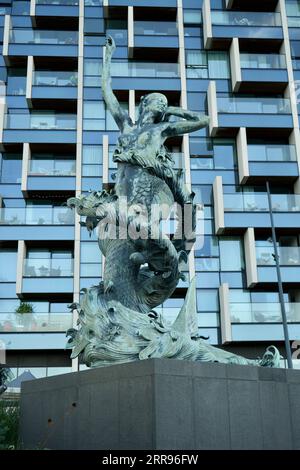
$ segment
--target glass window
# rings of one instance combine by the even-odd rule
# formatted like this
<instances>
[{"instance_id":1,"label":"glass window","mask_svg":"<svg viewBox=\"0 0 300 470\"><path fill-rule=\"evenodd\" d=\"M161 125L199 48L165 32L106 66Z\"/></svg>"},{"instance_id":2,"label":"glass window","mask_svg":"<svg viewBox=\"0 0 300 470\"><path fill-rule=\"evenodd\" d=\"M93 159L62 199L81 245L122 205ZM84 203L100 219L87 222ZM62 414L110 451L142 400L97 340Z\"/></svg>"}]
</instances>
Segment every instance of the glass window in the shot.
<instances>
[{"instance_id":1,"label":"glass window","mask_svg":"<svg viewBox=\"0 0 300 470\"><path fill-rule=\"evenodd\" d=\"M84 114L84 119L93 119L100 118L104 119L105 115L105 109L103 101L85 101L84 104L84 111L83 116Z\"/></svg>"},{"instance_id":2,"label":"glass window","mask_svg":"<svg viewBox=\"0 0 300 470\"><path fill-rule=\"evenodd\" d=\"M17 1L12 2L12 14L15 15L29 15L30 9L30 0L26 1L19 0Z\"/></svg>"},{"instance_id":3,"label":"glass window","mask_svg":"<svg viewBox=\"0 0 300 470\"><path fill-rule=\"evenodd\" d=\"M204 272L208 271L213 272L219 272L220 269L219 258L215 258L209 257L210 258L202 257L200 258L196 258L195 260L195 264L196 272Z\"/></svg>"},{"instance_id":4,"label":"glass window","mask_svg":"<svg viewBox=\"0 0 300 470\"><path fill-rule=\"evenodd\" d=\"M82 161L83 161L82 170L82 176L102 177L102 164L103 152L102 146L98 145L93 146L88 144L87 146L83 146Z\"/></svg>"},{"instance_id":5,"label":"glass window","mask_svg":"<svg viewBox=\"0 0 300 470\"><path fill-rule=\"evenodd\" d=\"M198 24L202 23L202 13L200 9L184 9L184 24Z\"/></svg>"},{"instance_id":6,"label":"glass window","mask_svg":"<svg viewBox=\"0 0 300 470\"><path fill-rule=\"evenodd\" d=\"M208 53L208 68L209 78L214 79L230 79L230 69L229 60L227 52L221 52L213 51Z\"/></svg>"},{"instance_id":7,"label":"glass window","mask_svg":"<svg viewBox=\"0 0 300 470\"><path fill-rule=\"evenodd\" d=\"M214 165L215 169L234 169L237 165L236 158L235 143L227 143L214 143Z\"/></svg>"},{"instance_id":8,"label":"glass window","mask_svg":"<svg viewBox=\"0 0 300 470\"><path fill-rule=\"evenodd\" d=\"M83 146L82 155L82 160L84 164L102 164L103 150L102 146L98 145L85 145Z\"/></svg>"},{"instance_id":9,"label":"glass window","mask_svg":"<svg viewBox=\"0 0 300 470\"><path fill-rule=\"evenodd\" d=\"M198 257L205 257L203 258L210 257L218 257L219 255L219 247L218 238L213 236L204 236L203 239L203 246L195 251L195 256Z\"/></svg>"},{"instance_id":10,"label":"glass window","mask_svg":"<svg viewBox=\"0 0 300 470\"><path fill-rule=\"evenodd\" d=\"M68 307L69 303L65 303L59 302L53 303L53 302L49 304L49 311L52 313L57 313L70 312L70 310Z\"/></svg>"},{"instance_id":11,"label":"glass window","mask_svg":"<svg viewBox=\"0 0 300 470\"><path fill-rule=\"evenodd\" d=\"M300 16L300 1L287 1L286 4L286 8L287 16Z\"/></svg>"},{"instance_id":12,"label":"glass window","mask_svg":"<svg viewBox=\"0 0 300 470\"><path fill-rule=\"evenodd\" d=\"M191 50L187 50L186 53L187 78L208 78L208 70L207 53L204 51Z\"/></svg>"},{"instance_id":13,"label":"glass window","mask_svg":"<svg viewBox=\"0 0 300 470\"><path fill-rule=\"evenodd\" d=\"M200 312L202 313L198 314L198 326L199 328L206 327L218 327L219 325L219 312L211 312L205 313L207 312Z\"/></svg>"},{"instance_id":14,"label":"glass window","mask_svg":"<svg viewBox=\"0 0 300 470\"><path fill-rule=\"evenodd\" d=\"M242 241L240 237L220 237L219 241L220 253L221 271L240 271L244 268L243 251Z\"/></svg>"},{"instance_id":15,"label":"glass window","mask_svg":"<svg viewBox=\"0 0 300 470\"><path fill-rule=\"evenodd\" d=\"M17 259L17 250L0 250L0 281L3 282L14 282L16 281Z\"/></svg>"},{"instance_id":16,"label":"glass window","mask_svg":"<svg viewBox=\"0 0 300 470\"><path fill-rule=\"evenodd\" d=\"M4 153L0 155L0 183L21 183L22 167L22 155L18 154L12 154Z\"/></svg>"},{"instance_id":17,"label":"glass window","mask_svg":"<svg viewBox=\"0 0 300 470\"><path fill-rule=\"evenodd\" d=\"M86 264L82 263L84 264L81 264L80 273L81 271L81 277L100 277L102 273L101 266L101 264L100 263L96 263Z\"/></svg>"},{"instance_id":18,"label":"glass window","mask_svg":"<svg viewBox=\"0 0 300 470\"><path fill-rule=\"evenodd\" d=\"M10 95L25 95L26 89L26 73L27 73L26 69L13 68L9 68L8 70L7 83L7 94Z\"/></svg>"},{"instance_id":19,"label":"glass window","mask_svg":"<svg viewBox=\"0 0 300 470\"><path fill-rule=\"evenodd\" d=\"M101 277L101 260L102 256L98 246L98 242L93 241L91 242L81 242L81 265L80 267L81 277Z\"/></svg>"},{"instance_id":20,"label":"glass window","mask_svg":"<svg viewBox=\"0 0 300 470\"><path fill-rule=\"evenodd\" d=\"M204 204L205 205L212 205L212 185L208 186L207 185L203 185L199 186L195 185L194 187L193 185L193 190L195 193L195 202ZM193 180L193 173L199 173L197 172L192 172L192 182Z\"/></svg>"},{"instance_id":21,"label":"glass window","mask_svg":"<svg viewBox=\"0 0 300 470\"><path fill-rule=\"evenodd\" d=\"M100 253L99 247L97 242L82 242L81 245L81 262L88 263L93 263L101 256Z\"/></svg>"},{"instance_id":22,"label":"glass window","mask_svg":"<svg viewBox=\"0 0 300 470\"><path fill-rule=\"evenodd\" d=\"M84 32L87 33L91 33L99 35L103 35L105 31L104 30L104 20L101 18L85 18L84 23Z\"/></svg>"},{"instance_id":23,"label":"glass window","mask_svg":"<svg viewBox=\"0 0 300 470\"><path fill-rule=\"evenodd\" d=\"M14 312L17 307L19 306L20 302L20 300L18 299L1 299L0 306L0 313L5 313ZM0 277L0 282L1 280L1 275ZM1 256L0 254L0 258L1 260ZM1 271L1 267L0 265L0 269Z\"/></svg>"},{"instance_id":24,"label":"glass window","mask_svg":"<svg viewBox=\"0 0 300 470\"><path fill-rule=\"evenodd\" d=\"M201 290L197 290L197 308L198 312L214 312L219 311L219 296L218 289L205 289Z\"/></svg>"},{"instance_id":25,"label":"glass window","mask_svg":"<svg viewBox=\"0 0 300 470\"><path fill-rule=\"evenodd\" d=\"M87 76L101 76L102 63L98 60L100 59L86 59L84 62L84 75Z\"/></svg>"},{"instance_id":26,"label":"glass window","mask_svg":"<svg viewBox=\"0 0 300 470\"><path fill-rule=\"evenodd\" d=\"M103 101L85 101L83 107L83 126L84 130L105 130L105 109Z\"/></svg>"},{"instance_id":27,"label":"glass window","mask_svg":"<svg viewBox=\"0 0 300 470\"><path fill-rule=\"evenodd\" d=\"M231 303L249 303L250 301L250 292L238 289L230 289L229 294Z\"/></svg>"}]
</instances>

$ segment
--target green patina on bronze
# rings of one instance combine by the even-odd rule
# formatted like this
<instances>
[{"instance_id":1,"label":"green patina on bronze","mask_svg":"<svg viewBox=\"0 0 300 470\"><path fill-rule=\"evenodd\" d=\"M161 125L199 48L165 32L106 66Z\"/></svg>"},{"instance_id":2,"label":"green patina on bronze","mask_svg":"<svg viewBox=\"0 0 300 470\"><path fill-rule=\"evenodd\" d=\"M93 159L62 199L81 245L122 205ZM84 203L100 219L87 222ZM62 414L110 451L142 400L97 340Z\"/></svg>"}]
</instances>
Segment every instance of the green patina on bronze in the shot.
<instances>
[{"instance_id":1,"label":"green patina on bronze","mask_svg":"<svg viewBox=\"0 0 300 470\"><path fill-rule=\"evenodd\" d=\"M91 367L99 367L113 364L158 357L229 363L252 364L273 367L279 364L279 354L275 347L269 347L262 360L253 361L211 346L198 334L195 292L195 279L191 282L184 304L175 322L171 326L153 310L172 295L180 279L184 279L183 271L189 253L195 240L196 206L193 202L194 194L189 192L185 185L182 171L173 170L172 156L164 145L166 139L201 129L209 125L209 118L199 113L169 106L166 96L159 93L152 93L140 98L139 117L135 124L121 107L111 87L110 64L115 45L113 39L108 37L103 61L102 84L103 97L121 132L113 157L118 166L115 185L112 191L95 192L68 200L68 205L75 208L78 214L87 218L84 223L89 231L97 228L99 247L105 258L103 283L84 290L80 304L72 304L71 308L78 311L78 327L68 331L68 347L72 349L72 359L80 354L84 363ZM181 210L180 236L174 236L172 240L161 232L160 222L168 217L175 202ZM156 226L159 236L153 237L153 225L149 222L154 209L159 205L167 209L159 213ZM182 228L184 217L188 213L191 229L187 234ZM120 236L123 229L133 231L138 237ZM112 236L112 229L117 231L118 237ZM120 203L126 199L126 208Z\"/></svg>"}]
</instances>

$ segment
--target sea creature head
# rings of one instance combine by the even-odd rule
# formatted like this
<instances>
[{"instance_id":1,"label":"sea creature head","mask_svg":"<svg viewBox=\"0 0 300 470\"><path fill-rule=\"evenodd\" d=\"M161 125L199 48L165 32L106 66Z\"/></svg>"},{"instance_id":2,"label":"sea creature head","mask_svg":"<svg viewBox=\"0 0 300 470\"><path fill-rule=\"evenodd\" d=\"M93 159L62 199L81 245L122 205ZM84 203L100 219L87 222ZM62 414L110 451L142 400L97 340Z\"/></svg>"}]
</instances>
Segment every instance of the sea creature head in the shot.
<instances>
[{"instance_id":1,"label":"sea creature head","mask_svg":"<svg viewBox=\"0 0 300 470\"><path fill-rule=\"evenodd\" d=\"M139 123L152 122L157 122L161 121L168 107L168 101L165 95L158 93L152 93L141 97L139 107Z\"/></svg>"}]
</instances>

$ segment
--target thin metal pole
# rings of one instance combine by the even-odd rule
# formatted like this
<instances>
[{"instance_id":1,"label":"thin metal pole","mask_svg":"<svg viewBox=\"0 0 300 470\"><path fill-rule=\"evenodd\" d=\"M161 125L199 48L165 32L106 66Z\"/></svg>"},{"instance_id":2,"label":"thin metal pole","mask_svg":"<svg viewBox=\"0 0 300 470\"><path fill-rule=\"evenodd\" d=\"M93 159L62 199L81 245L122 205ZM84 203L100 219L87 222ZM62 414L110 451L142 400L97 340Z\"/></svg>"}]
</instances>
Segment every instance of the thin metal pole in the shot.
<instances>
[{"instance_id":1,"label":"thin metal pole","mask_svg":"<svg viewBox=\"0 0 300 470\"><path fill-rule=\"evenodd\" d=\"M287 319L284 300L283 289L281 275L279 258L277 244L273 213L271 199L269 183L270 182L266 181L269 209L271 223L272 233L272 238L274 249L274 254L276 266L278 285L279 292L279 296L281 308L282 319L284 334L286 354L287 358L288 368L293 369L293 365L290 345L288 329Z\"/></svg>"}]
</instances>

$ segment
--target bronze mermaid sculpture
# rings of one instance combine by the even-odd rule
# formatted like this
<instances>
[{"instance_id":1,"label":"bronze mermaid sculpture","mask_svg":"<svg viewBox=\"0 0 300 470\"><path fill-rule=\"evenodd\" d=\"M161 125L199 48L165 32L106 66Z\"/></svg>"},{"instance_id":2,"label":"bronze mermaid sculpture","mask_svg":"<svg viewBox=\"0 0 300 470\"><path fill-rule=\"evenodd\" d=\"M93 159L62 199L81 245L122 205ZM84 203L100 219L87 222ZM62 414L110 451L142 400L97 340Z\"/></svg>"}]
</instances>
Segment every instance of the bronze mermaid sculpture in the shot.
<instances>
[{"instance_id":1,"label":"bronze mermaid sculpture","mask_svg":"<svg viewBox=\"0 0 300 470\"><path fill-rule=\"evenodd\" d=\"M197 206L193 203L194 195L186 188L183 171L174 171L172 157L165 144L168 138L192 132L208 126L210 118L199 113L168 105L167 97L160 93L151 93L141 98L137 120L135 124L120 105L112 89L110 70L111 61L115 46L113 38L107 37L103 61L102 86L103 98L121 133L112 158L118 165L114 190L95 192L68 199L68 205L76 209L78 214L86 217L85 224L88 230L97 230L100 251L105 258L103 280L98 285L84 290L79 304L73 303L70 308L78 311L78 327L68 331L68 347L72 349L71 358L81 355L81 360L90 367L99 367L155 357L242 364L253 364L272 367L278 366L279 354L275 347L269 347L262 359L250 360L211 346L198 333L194 279L190 284L183 307L172 325L154 310L172 295L181 279L185 278L184 273L189 253L196 237ZM178 229L172 238L161 230L161 222L168 218L174 205L180 213ZM190 230L183 230L187 218Z\"/></svg>"}]
</instances>

